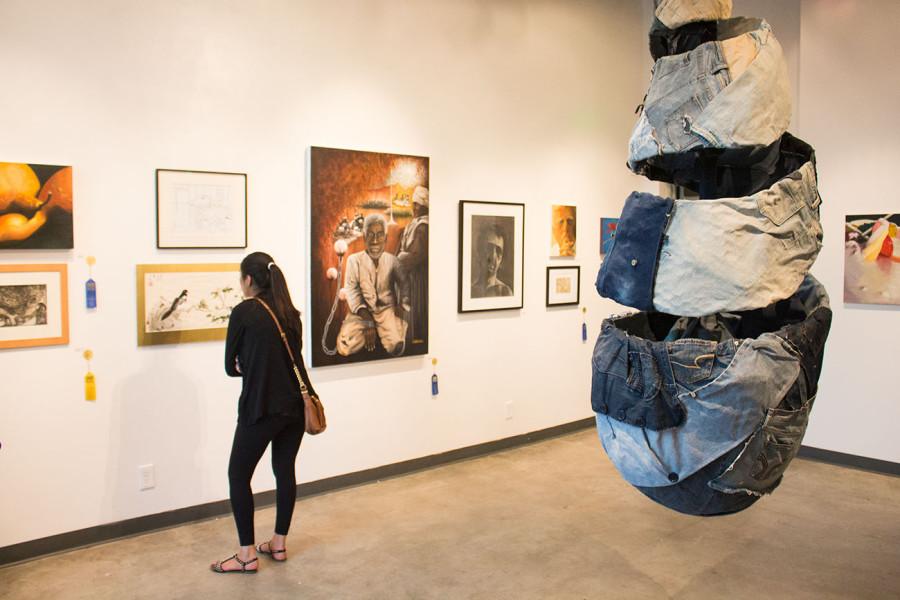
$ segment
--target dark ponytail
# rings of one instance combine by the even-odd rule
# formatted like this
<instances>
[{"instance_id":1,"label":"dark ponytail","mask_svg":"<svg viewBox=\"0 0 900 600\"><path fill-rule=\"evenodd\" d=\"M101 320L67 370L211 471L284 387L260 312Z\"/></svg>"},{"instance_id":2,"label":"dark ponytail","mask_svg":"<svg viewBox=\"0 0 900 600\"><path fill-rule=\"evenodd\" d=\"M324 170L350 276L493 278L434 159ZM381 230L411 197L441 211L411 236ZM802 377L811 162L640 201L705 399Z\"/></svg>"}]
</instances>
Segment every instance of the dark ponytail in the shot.
<instances>
[{"instance_id":1,"label":"dark ponytail","mask_svg":"<svg viewBox=\"0 0 900 600\"><path fill-rule=\"evenodd\" d=\"M298 339L301 335L300 322L300 314L293 304L284 275L271 256L262 252L254 252L245 257L240 265L242 277L250 275L252 281L260 291L259 296L270 305L286 334L294 339Z\"/></svg>"}]
</instances>

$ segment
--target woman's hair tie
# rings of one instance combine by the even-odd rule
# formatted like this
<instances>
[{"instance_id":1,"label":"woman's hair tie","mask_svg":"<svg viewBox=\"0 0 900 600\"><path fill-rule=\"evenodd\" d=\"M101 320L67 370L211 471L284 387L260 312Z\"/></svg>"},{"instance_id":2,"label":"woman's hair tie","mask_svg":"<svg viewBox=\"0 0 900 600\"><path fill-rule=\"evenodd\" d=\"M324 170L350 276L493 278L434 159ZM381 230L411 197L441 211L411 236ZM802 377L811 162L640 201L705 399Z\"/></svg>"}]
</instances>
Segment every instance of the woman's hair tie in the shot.
<instances>
[{"instance_id":1,"label":"woman's hair tie","mask_svg":"<svg viewBox=\"0 0 900 600\"><path fill-rule=\"evenodd\" d=\"M274 265L275 267L275 263L274 262L270 262L267 264L267 268L270 272L272 269Z\"/></svg>"}]
</instances>

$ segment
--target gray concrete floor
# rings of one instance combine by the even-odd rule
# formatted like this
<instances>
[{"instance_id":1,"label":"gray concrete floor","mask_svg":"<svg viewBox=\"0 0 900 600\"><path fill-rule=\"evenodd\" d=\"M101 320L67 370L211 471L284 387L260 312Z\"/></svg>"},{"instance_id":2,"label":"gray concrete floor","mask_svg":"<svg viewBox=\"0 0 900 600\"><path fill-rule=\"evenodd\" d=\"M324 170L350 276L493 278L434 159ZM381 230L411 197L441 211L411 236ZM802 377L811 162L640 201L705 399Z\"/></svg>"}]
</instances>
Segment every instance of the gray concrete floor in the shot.
<instances>
[{"instance_id":1,"label":"gray concrete floor","mask_svg":"<svg viewBox=\"0 0 900 600\"><path fill-rule=\"evenodd\" d=\"M900 598L900 479L797 459L777 492L739 515L706 519L683 516L657 506L624 483L607 460L592 429L482 458L298 501L286 564L263 561L258 575L215 575L207 569L208 562L231 554L237 541L231 518L221 518L127 539L0 569L0 599L245 598L523 599L530 598ZM261 541L274 525L274 508L257 511L256 528Z\"/></svg>"}]
</instances>

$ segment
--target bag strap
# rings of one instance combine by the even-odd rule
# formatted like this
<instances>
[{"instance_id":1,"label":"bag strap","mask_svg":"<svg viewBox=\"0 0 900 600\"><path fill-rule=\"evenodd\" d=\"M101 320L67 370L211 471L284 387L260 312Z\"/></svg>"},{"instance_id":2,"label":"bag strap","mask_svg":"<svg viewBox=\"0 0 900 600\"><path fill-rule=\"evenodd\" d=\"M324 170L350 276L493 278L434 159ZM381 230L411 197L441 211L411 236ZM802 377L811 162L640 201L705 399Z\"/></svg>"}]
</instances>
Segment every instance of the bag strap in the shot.
<instances>
[{"instance_id":1,"label":"bag strap","mask_svg":"<svg viewBox=\"0 0 900 600\"><path fill-rule=\"evenodd\" d=\"M257 297L252 297L262 305L272 318L275 323L291 361L294 372L300 386L302 393L308 394L308 388L303 380L296 363L291 349L284 332L275 314L265 301Z\"/></svg>"}]
</instances>

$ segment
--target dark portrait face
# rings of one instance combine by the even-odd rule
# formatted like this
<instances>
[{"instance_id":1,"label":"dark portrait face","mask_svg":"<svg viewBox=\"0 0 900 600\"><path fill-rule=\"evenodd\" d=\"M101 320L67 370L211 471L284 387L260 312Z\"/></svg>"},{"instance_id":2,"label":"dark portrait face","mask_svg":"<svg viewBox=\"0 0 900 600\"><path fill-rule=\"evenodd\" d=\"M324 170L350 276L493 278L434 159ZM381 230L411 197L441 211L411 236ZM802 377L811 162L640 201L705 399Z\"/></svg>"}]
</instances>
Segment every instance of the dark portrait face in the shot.
<instances>
[{"instance_id":1,"label":"dark portrait face","mask_svg":"<svg viewBox=\"0 0 900 600\"><path fill-rule=\"evenodd\" d=\"M366 231L365 238L366 251L372 259L376 259L380 257L385 248L385 242L386 238L384 225L379 221L374 221Z\"/></svg>"},{"instance_id":2,"label":"dark portrait face","mask_svg":"<svg viewBox=\"0 0 900 600\"><path fill-rule=\"evenodd\" d=\"M485 278L491 278L496 276L503 259L504 247L504 241L502 236L493 231L489 231L484 234L481 245L482 263Z\"/></svg>"}]
</instances>

